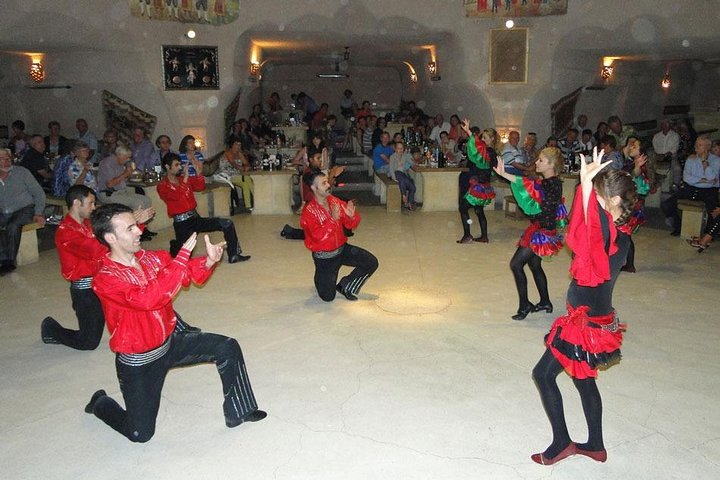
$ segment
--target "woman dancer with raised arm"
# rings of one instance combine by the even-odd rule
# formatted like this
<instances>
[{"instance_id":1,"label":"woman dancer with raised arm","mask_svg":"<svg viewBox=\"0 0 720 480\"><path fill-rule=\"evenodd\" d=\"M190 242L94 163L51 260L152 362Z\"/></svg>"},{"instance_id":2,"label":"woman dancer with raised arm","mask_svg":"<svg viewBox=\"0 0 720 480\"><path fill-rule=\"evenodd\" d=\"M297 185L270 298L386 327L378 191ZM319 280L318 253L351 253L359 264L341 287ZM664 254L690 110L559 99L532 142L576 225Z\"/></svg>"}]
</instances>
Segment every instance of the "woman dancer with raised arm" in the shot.
<instances>
[{"instance_id":1,"label":"woman dancer with raised arm","mask_svg":"<svg viewBox=\"0 0 720 480\"><path fill-rule=\"evenodd\" d=\"M636 186L630 173L619 170L602 171L610 162L601 163L602 153L594 149L592 163L586 164L583 156L580 173L581 183L575 197L567 238L567 242L574 254L570 270L572 277L567 296L567 314L556 319L545 339L547 349L533 370L533 375L553 431L553 441L544 452L533 454L530 458L538 464L551 465L571 455L580 454L601 462L607 459L602 433L602 400L595 381L598 366L607 366L619 359L624 325L620 324L612 305L613 288L627 256L630 240L623 227L632 214L637 197ZM580 396L588 428L588 442L575 444L570 438L564 416L562 397L556 382L557 376L563 369L571 376Z\"/></svg>"},{"instance_id":2,"label":"woman dancer with raised arm","mask_svg":"<svg viewBox=\"0 0 720 480\"><path fill-rule=\"evenodd\" d=\"M497 156L494 148L497 136L495 129L488 129L480 131L478 127L470 128L470 121L466 118L460 125L468 136L467 146L468 172L462 172L459 177L459 209L464 235L457 243L465 244L475 242L488 243L487 221L484 211L484 207L491 203L496 195L494 190L490 183L493 165L497 164ZM470 221L469 211L472 207L478 218L481 233L479 237L473 238L470 233Z\"/></svg>"},{"instance_id":3,"label":"woman dancer with raised arm","mask_svg":"<svg viewBox=\"0 0 720 480\"><path fill-rule=\"evenodd\" d=\"M519 207L530 217L531 223L518 242L518 247L510 262L510 267L514 277L519 297L519 307L516 315L511 316L513 320L522 320L531 312L545 311L551 313L553 309L549 296L546 276L542 268L542 257L555 255L563 246L562 237L556 230L566 224L567 212L562 202L562 180L556 176L563 169L563 155L557 147L546 147L540 151L536 164L536 172L542 176L542 180L505 173L503 162L497 162L494 168L498 174L510 181L511 189ZM528 301L527 278L523 268L527 264L531 270L540 298L539 303L535 305Z\"/></svg>"}]
</instances>

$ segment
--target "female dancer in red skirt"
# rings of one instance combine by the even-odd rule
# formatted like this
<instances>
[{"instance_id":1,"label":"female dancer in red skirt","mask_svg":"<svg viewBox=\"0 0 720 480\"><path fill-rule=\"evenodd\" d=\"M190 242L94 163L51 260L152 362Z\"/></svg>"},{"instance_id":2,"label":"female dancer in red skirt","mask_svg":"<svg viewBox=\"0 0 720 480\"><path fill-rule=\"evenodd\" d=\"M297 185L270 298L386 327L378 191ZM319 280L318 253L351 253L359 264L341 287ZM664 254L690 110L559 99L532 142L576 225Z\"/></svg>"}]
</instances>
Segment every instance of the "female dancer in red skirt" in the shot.
<instances>
[{"instance_id":1,"label":"female dancer in red skirt","mask_svg":"<svg viewBox=\"0 0 720 480\"><path fill-rule=\"evenodd\" d=\"M518 247L510 262L510 267L514 277L519 298L519 307L516 315L511 316L513 320L522 320L531 312L545 311L551 313L553 309L549 296L546 276L542 268L542 257L554 255L563 248L562 237L556 230L566 224L567 212L562 202L562 181L557 175L563 169L563 156L557 147L546 147L540 151L535 167L542 179L534 179L506 173L502 161L493 166L497 174L510 181L511 189L519 207L531 218L531 224L525 231L518 242ZM524 270L525 265L529 266L539 293L540 301L535 305L528 300L527 277Z\"/></svg>"},{"instance_id":2,"label":"female dancer in red skirt","mask_svg":"<svg viewBox=\"0 0 720 480\"><path fill-rule=\"evenodd\" d=\"M545 451L531 456L532 461L545 465L551 465L571 455L580 454L603 463L607 457L602 434L602 401L595 382L598 367L608 365L619 359L624 325L620 324L612 305L612 292L620 271L626 260L630 239L622 227L631 216L637 198L636 187L630 174L620 170L601 171L611 162L600 163L603 153L594 149L592 163L581 162L581 183L575 197L566 241L574 254L570 270L572 277L567 296L568 313L555 321L545 339L547 349L533 370L533 377L538 387L543 405L552 427L553 441ZM569 435L564 416L562 397L555 379L563 369L571 376L580 396L588 427L588 442L574 444Z\"/></svg>"}]
</instances>

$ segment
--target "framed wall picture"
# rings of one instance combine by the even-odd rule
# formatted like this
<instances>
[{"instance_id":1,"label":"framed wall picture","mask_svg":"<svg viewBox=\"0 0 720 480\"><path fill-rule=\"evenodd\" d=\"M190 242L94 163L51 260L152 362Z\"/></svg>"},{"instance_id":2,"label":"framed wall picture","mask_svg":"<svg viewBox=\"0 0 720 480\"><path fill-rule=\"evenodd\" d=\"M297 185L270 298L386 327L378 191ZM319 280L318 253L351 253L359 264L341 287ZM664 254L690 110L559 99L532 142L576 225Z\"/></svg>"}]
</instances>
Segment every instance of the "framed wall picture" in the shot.
<instances>
[{"instance_id":1,"label":"framed wall picture","mask_svg":"<svg viewBox=\"0 0 720 480\"><path fill-rule=\"evenodd\" d=\"M528 28L514 28L512 29L491 29L489 45L490 51L489 57L490 83L499 84L522 84L527 83L528 43Z\"/></svg>"},{"instance_id":2,"label":"framed wall picture","mask_svg":"<svg viewBox=\"0 0 720 480\"><path fill-rule=\"evenodd\" d=\"M218 48L209 46L162 46L164 84L165 90L192 90L219 89Z\"/></svg>"}]
</instances>

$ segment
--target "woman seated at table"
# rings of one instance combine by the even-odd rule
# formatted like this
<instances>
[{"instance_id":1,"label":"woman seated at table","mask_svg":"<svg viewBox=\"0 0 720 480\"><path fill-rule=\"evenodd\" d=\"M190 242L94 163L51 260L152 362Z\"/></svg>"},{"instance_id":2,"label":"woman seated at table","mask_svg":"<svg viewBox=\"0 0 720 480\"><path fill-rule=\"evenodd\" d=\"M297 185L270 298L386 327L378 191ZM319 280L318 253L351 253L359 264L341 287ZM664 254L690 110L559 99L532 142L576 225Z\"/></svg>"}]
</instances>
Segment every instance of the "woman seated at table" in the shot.
<instances>
[{"instance_id":1,"label":"woman seated at table","mask_svg":"<svg viewBox=\"0 0 720 480\"><path fill-rule=\"evenodd\" d=\"M237 137L231 136L226 143L226 148L220 159L218 171L215 175L220 175L222 180L228 179L235 187L239 187L242 191L243 200L245 208L251 211L253 206L252 202L253 184L252 176L246 174L251 170L251 164L247 157L243 152L241 142Z\"/></svg>"},{"instance_id":2,"label":"woman seated at table","mask_svg":"<svg viewBox=\"0 0 720 480\"><path fill-rule=\"evenodd\" d=\"M196 139L191 135L186 135L181 141L179 147L179 154L182 166L189 169L189 176L202 175L202 172L197 172L194 166L193 159L203 163L205 159L202 153L196 149Z\"/></svg>"}]
</instances>

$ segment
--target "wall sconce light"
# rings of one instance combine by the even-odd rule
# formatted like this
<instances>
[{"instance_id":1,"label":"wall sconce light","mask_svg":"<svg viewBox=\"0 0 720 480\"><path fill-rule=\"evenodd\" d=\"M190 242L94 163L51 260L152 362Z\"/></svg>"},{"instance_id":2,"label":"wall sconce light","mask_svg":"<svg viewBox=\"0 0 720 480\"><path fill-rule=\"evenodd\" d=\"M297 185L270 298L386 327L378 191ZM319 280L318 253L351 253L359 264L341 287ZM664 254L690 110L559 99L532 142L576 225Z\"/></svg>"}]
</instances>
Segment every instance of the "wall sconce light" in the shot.
<instances>
[{"instance_id":1,"label":"wall sconce light","mask_svg":"<svg viewBox=\"0 0 720 480\"><path fill-rule=\"evenodd\" d=\"M435 75L437 72L437 66L435 62L433 61L432 61L427 64L427 67L428 71L431 75Z\"/></svg>"},{"instance_id":2,"label":"wall sconce light","mask_svg":"<svg viewBox=\"0 0 720 480\"><path fill-rule=\"evenodd\" d=\"M195 136L194 144L196 149L201 150L202 150L204 146L204 142L201 136Z\"/></svg>"},{"instance_id":3,"label":"wall sconce light","mask_svg":"<svg viewBox=\"0 0 720 480\"><path fill-rule=\"evenodd\" d=\"M602 67L601 72L600 74L602 79L607 80L612 76L614 69L615 68L611 65L606 65Z\"/></svg>"},{"instance_id":4,"label":"wall sconce light","mask_svg":"<svg viewBox=\"0 0 720 480\"><path fill-rule=\"evenodd\" d=\"M42 63L38 60L33 60L33 61L30 67L29 74L30 78L36 83L42 83L45 78L45 74L44 69Z\"/></svg>"},{"instance_id":5,"label":"wall sconce light","mask_svg":"<svg viewBox=\"0 0 720 480\"><path fill-rule=\"evenodd\" d=\"M410 82L412 83L416 83L418 82L418 78L416 73L415 72L411 72L413 73L410 73Z\"/></svg>"},{"instance_id":6,"label":"wall sconce light","mask_svg":"<svg viewBox=\"0 0 720 480\"><path fill-rule=\"evenodd\" d=\"M254 76L258 76L260 73L260 64L257 62L251 62L250 69L250 74Z\"/></svg>"},{"instance_id":7,"label":"wall sconce light","mask_svg":"<svg viewBox=\"0 0 720 480\"><path fill-rule=\"evenodd\" d=\"M667 72L663 77L661 83L661 87L666 89L670 87L671 83L671 78L669 72Z\"/></svg>"}]
</instances>

